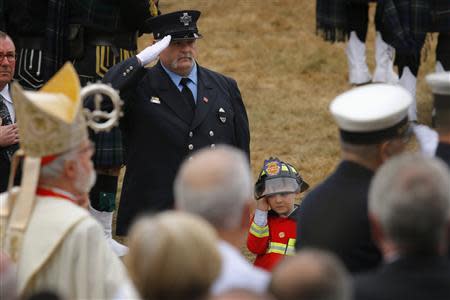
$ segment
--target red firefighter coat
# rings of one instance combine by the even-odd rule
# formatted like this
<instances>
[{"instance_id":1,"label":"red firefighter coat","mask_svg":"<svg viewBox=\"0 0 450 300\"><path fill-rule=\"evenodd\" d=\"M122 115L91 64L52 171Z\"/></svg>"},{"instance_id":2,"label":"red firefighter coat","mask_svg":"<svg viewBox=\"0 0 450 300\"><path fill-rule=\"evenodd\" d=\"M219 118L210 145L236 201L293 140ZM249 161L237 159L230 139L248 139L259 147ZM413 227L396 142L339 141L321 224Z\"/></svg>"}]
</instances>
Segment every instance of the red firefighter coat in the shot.
<instances>
[{"instance_id":1,"label":"red firefighter coat","mask_svg":"<svg viewBox=\"0 0 450 300\"><path fill-rule=\"evenodd\" d=\"M295 207L293 212L286 218L281 217L271 210L268 215L268 221L266 226L258 226L253 219L249 231L247 242L248 249L257 256L255 260L254 265L270 271L285 255L295 255L296 229L296 219L294 218L297 207Z\"/></svg>"}]
</instances>

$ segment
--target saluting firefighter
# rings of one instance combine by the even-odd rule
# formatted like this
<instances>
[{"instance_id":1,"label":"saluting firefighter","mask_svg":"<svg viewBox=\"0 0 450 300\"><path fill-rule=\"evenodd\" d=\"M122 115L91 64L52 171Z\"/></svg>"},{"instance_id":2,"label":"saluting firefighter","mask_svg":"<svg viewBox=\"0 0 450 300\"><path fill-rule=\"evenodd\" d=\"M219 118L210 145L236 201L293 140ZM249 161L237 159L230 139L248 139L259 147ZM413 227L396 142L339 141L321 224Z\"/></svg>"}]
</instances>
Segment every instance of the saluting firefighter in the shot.
<instances>
[{"instance_id":1,"label":"saluting firefighter","mask_svg":"<svg viewBox=\"0 0 450 300\"><path fill-rule=\"evenodd\" d=\"M229 144L241 149L248 155L250 138L247 114L239 89L235 80L200 66L197 61L197 39L202 38L196 25L201 12L194 10L184 10L161 15L150 20L150 25L157 43L145 49L136 56L114 66L110 70L104 77L104 82L111 82L114 88L119 89L124 103L124 116L121 120L121 127L125 137L124 145L127 155L127 165L123 185L117 223L117 234L125 235L132 221L137 215L146 211L159 211L173 208L173 182L181 162L195 151L205 147L213 148L219 144ZM143 67L159 55L159 62L149 69Z\"/></svg>"},{"instance_id":2,"label":"saluting firefighter","mask_svg":"<svg viewBox=\"0 0 450 300\"><path fill-rule=\"evenodd\" d=\"M276 158L270 158L265 160L257 181L255 185L255 197L257 201L255 213L250 228L247 240L247 246L251 253L257 254L254 265L270 271L286 256L295 255L296 231L296 219L298 206L295 202L295 199L298 194L306 190L310 187L302 178L297 170L291 165Z\"/></svg>"},{"instance_id":3,"label":"saluting firefighter","mask_svg":"<svg viewBox=\"0 0 450 300\"><path fill-rule=\"evenodd\" d=\"M398 82L398 76L393 69L393 63L394 53L393 48L386 44L383 30L381 29L378 11L378 6L375 18L376 31L375 50L376 67L372 77L366 61L366 40L368 28L369 14L369 2L377 2L374 0L317 0L316 13L316 32L326 41L333 42L343 42L348 39L346 50L349 72L349 83L353 85L359 85L374 82L394 83Z\"/></svg>"},{"instance_id":4,"label":"saluting firefighter","mask_svg":"<svg viewBox=\"0 0 450 300\"><path fill-rule=\"evenodd\" d=\"M148 22L152 17L158 15L157 1L149 0L122 0L118 1L92 0L70 0L69 4L68 23L68 57L73 63L79 75L82 86L101 79L110 67L135 55L137 50L137 39L138 35L152 32ZM94 133L90 130L90 137L95 143L95 153L93 157L94 166L97 173L97 182L90 192L90 211L95 218L102 223L105 229L105 233L113 248L119 256L125 255L128 249L112 239L112 220L115 203L119 173L121 168L125 163L122 142L122 134L119 128L115 127L109 132Z\"/></svg>"}]
</instances>

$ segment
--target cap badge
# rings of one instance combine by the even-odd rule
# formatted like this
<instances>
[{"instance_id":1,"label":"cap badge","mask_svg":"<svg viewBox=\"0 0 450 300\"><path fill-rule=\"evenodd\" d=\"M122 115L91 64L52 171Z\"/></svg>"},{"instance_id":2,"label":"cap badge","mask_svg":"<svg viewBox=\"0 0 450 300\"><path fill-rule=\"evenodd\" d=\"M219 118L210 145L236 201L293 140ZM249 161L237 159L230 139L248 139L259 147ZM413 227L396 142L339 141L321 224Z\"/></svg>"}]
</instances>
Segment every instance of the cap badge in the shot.
<instances>
[{"instance_id":1,"label":"cap badge","mask_svg":"<svg viewBox=\"0 0 450 300\"><path fill-rule=\"evenodd\" d=\"M220 109L219 107L218 114L219 120L223 123L225 123L227 119L226 117L225 110L221 107Z\"/></svg>"},{"instance_id":2,"label":"cap badge","mask_svg":"<svg viewBox=\"0 0 450 300\"><path fill-rule=\"evenodd\" d=\"M180 18L180 22L184 24L184 26L188 26L192 21L192 17L187 14L189 13L183 13L183 14Z\"/></svg>"},{"instance_id":3,"label":"cap badge","mask_svg":"<svg viewBox=\"0 0 450 300\"><path fill-rule=\"evenodd\" d=\"M281 166L280 166L279 162L275 161L270 161L272 162L268 162L265 167L265 172L266 172L268 176L274 176L279 174L281 170Z\"/></svg>"}]
</instances>

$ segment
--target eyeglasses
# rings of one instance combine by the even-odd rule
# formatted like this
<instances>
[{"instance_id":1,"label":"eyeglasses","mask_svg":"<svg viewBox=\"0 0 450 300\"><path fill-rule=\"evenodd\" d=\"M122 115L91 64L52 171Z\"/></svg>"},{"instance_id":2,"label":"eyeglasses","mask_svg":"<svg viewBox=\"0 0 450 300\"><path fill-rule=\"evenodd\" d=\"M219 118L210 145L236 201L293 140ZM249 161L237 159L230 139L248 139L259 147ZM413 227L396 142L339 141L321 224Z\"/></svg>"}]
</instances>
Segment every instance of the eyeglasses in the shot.
<instances>
[{"instance_id":1,"label":"eyeglasses","mask_svg":"<svg viewBox=\"0 0 450 300\"><path fill-rule=\"evenodd\" d=\"M10 53L4 54L0 53L0 62L2 62L5 57L6 57L6 58L8 62L12 62L15 61L16 57L16 54L12 53Z\"/></svg>"}]
</instances>

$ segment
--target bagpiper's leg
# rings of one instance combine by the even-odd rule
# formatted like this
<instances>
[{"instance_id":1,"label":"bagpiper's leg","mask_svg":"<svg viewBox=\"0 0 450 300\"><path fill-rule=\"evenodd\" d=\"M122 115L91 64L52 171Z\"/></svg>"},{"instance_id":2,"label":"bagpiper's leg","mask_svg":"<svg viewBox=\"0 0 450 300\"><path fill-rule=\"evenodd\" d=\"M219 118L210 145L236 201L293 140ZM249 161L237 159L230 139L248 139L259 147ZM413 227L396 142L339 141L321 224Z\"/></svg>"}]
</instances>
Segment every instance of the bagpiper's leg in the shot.
<instances>
[{"instance_id":1,"label":"bagpiper's leg","mask_svg":"<svg viewBox=\"0 0 450 300\"><path fill-rule=\"evenodd\" d=\"M113 250L118 256L122 256L126 255L128 251L127 247L115 241L112 237L112 221L115 204L115 200L117 188L117 183L118 177L100 174L98 174L96 183L90 192L90 202L89 210L91 214L103 227L105 236Z\"/></svg>"},{"instance_id":2,"label":"bagpiper's leg","mask_svg":"<svg viewBox=\"0 0 450 300\"><path fill-rule=\"evenodd\" d=\"M377 31L376 35L375 46L375 50L376 68L373 77L373 82L381 82L394 84L398 83L399 79L398 75L394 71L393 64L394 66L394 48L385 43L380 32Z\"/></svg>"}]
</instances>

